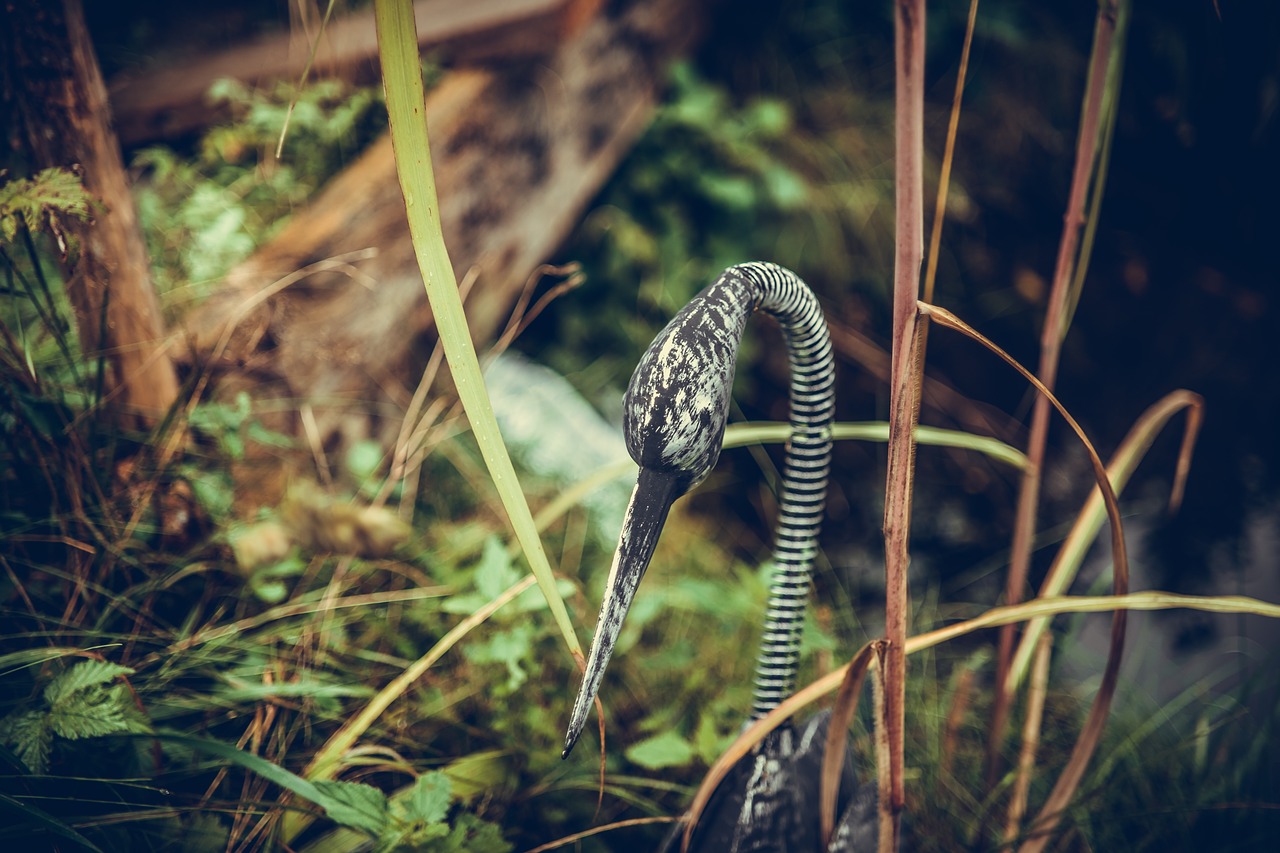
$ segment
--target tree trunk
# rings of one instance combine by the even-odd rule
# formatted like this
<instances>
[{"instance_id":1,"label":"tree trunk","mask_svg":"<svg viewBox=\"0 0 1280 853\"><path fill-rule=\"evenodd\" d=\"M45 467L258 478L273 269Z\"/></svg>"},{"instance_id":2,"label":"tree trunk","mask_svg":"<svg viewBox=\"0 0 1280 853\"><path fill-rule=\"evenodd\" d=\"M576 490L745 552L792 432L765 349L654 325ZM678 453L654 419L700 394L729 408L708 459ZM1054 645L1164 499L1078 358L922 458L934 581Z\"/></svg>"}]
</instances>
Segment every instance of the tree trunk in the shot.
<instances>
[{"instance_id":1,"label":"tree trunk","mask_svg":"<svg viewBox=\"0 0 1280 853\"><path fill-rule=\"evenodd\" d=\"M11 104L18 139L12 140L30 153L32 170L55 166L78 171L89 194L100 203L92 222L77 227L77 244L62 264L66 291L74 312L82 351L86 357L105 356L109 367L107 391L111 409L131 425L150 426L174 404L178 386L149 269L148 259L116 137L112 128L106 91L84 21L80 0L47 3L13 0L0 6L0 38L4 55L4 94Z\"/></svg>"}]
</instances>

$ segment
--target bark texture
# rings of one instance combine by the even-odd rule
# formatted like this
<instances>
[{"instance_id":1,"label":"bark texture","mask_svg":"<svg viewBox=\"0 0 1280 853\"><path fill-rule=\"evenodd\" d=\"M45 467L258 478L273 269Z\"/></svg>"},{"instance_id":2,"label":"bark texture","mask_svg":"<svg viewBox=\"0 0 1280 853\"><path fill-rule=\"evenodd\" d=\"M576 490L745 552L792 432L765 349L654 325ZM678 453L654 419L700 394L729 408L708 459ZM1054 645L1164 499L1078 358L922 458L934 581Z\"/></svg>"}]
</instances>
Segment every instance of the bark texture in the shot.
<instances>
[{"instance_id":1,"label":"bark texture","mask_svg":"<svg viewBox=\"0 0 1280 853\"><path fill-rule=\"evenodd\" d=\"M75 315L82 351L88 356L101 353L108 360L108 392L113 410L144 426L154 422L175 402L178 386L149 269L148 259L118 144L112 128L105 88L85 25L80 0L48 3L10 2L0 7L0 40L3 44L3 88L13 118L10 143L27 153L33 170L56 166L76 171L98 204L93 221L76 227L76 246L63 262L66 290Z\"/></svg>"}]
</instances>

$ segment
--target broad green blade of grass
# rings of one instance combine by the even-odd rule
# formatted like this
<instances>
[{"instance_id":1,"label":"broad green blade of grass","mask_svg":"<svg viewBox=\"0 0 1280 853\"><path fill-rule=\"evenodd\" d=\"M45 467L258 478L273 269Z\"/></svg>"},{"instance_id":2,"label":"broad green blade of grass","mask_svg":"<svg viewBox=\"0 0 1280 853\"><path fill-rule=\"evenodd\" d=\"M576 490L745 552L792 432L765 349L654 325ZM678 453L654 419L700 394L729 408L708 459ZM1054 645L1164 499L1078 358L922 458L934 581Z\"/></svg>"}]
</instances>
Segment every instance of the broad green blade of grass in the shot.
<instances>
[{"instance_id":1,"label":"broad green blade of grass","mask_svg":"<svg viewBox=\"0 0 1280 853\"><path fill-rule=\"evenodd\" d=\"M917 444L972 450L1019 469L1026 468L1026 458L1020 451L994 438L953 430L918 425L915 432ZM603 466L588 476L564 489L534 516L538 530L543 530L592 492L614 480L635 473L636 465L629 459L621 459ZM789 439L791 426L782 422L731 423L726 429L722 444L723 450L757 444L782 443ZM861 440L884 443L888 441L889 429L887 422L846 422L833 424L832 436L835 441Z\"/></svg>"},{"instance_id":2,"label":"broad green blade of grass","mask_svg":"<svg viewBox=\"0 0 1280 853\"><path fill-rule=\"evenodd\" d=\"M442 233L425 116L425 102L412 4L407 0L375 0L375 16L392 142L414 248L442 345L462 403L491 476L527 560L570 652L581 662L583 653L567 610L558 590L530 511L501 436L484 383Z\"/></svg>"},{"instance_id":3,"label":"broad green blade of grass","mask_svg":"<svg viewBox=\"0 0 1280 853\"><path fill-rule=\"evenodd\" d=\"M1189 409L1187 434L1193 442L1200 422L1203 401L1198 395L1185 391L1175 391L1150 407L1135 424L1117 450L1108 468L1108 475L1117 493L1121 492L1159 433L1173 416L1184 409ZM1050 597L1062 594L1074 580L1084 559L1101 528L1105 515L1101 494L1095 489L1090 495L1061 547L1040 589L1040 597ZM1048 619L1038 618L1028 622L1013 658L1006 686L1007 698L1012 698L1026 673L1038 638L1048 627Z\"/></svg>"},{"instance_id":4,"label":"broad green blade of grass","mask_svg":"<svg viewBox=\"0 0 1280 853\"><path fill-rule=\"evenodd\" d=\"M137 736L167 742L192 750L212 755L256 773L271 782L324 809L330 818L346 825L352 825L342 818L352 810L351 804L342 798L335 796L320 786L262 757L242 750L228 743L212 739L197 737L177 732L158 731L151 734Z\"/></svg>"}]
</instances>

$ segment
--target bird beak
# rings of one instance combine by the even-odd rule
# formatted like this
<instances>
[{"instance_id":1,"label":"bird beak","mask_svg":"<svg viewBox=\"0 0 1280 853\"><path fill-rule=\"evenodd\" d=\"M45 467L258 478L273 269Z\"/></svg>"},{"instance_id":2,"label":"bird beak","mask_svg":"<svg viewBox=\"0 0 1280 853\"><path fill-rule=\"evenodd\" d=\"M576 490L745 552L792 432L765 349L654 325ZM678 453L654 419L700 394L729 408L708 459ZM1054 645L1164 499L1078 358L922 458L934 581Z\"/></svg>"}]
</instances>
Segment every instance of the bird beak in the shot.
<instances>
[{"instance_id":1,"label":"bird beak","mask_svg":"<svg viewBox=\"0 0 1280 853\"><path fill-rule=\"evenodd\" d=\"M567 758L579 738L634 595L650 561L671 506L685 491L684 480L676 474L661 472L642 466L624 520L617 550L613 560L583 680L574 705L562 758Z\"/></svg>"}]
</instances>

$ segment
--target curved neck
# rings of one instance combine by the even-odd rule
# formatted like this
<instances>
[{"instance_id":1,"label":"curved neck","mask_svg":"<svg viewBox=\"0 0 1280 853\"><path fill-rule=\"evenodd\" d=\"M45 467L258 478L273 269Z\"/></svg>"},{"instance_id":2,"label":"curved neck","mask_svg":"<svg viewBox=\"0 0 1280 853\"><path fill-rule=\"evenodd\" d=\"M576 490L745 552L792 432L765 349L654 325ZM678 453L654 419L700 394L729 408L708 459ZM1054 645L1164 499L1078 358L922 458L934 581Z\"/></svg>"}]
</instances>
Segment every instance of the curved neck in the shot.
<instances>
[{"instance_id":1,"label":"curved neck","mask_svg":"<svg viewBox=\"0 0 1280 853\"><path fill-rule=\"evenodd\" d=\"M834 414L834 366L829 333L819 304L809 287L790 271L772 264L754 263L732 267L761 293L758 308L776 318L783 329L791 370L790 405L791 434L785 457L781 500L772 556L774 569L762 640L757 660L751 719L761 718L793 692L811 570L817 551L817 542L824 511L832 447L831 430Z\"/></svg>"}]
</instances>

